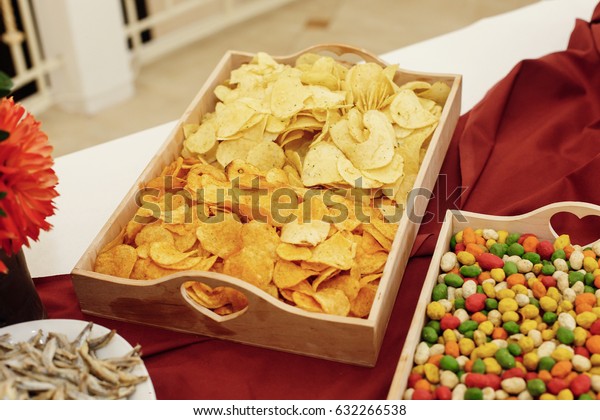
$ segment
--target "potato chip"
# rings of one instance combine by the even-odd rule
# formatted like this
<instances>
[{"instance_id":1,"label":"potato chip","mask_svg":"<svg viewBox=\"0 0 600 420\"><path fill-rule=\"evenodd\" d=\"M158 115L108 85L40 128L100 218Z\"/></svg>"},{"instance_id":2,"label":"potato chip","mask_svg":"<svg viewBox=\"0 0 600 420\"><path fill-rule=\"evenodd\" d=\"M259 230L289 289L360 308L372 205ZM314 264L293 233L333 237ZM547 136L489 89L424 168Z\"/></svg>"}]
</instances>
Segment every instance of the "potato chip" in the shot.
<instances>
[{"instance_id":1,"label":"potato chip","mask_svg":"<svg viewBox=\"0 0 600 420\"><path fill-rule=\"evenodd\" d=\"M275 168L282 168L285 163L285 155L282 149L276 144L272 142L262 142L255 145L248 153L245 160L250 164L265 172Z\"/></svg>"},{"instance_id":2,"label":"potato chip","mask_svg":"<svg viewBox=\"0 0 600 420\"><path fill-rule=\"evenodd\" d=\"M245 248L253 248L265 253L271 260L275 260L277 258L276 253L276 248L281 242L274 227L267 224L256 221L251 221L248 223L242 225L242 240Z\"/></svg>"},{"instance_id":3,"label":"potato chip","mask_svg":"<svg viewBox=\"0 0 600 420\"><path fill-rule=\"evenodd\" d=\"M330 228L330 224L320 219L314 219L309 222L300 223L297 219L287 223L281 228L281 241L289 244L298 245L310 245L315 246L323 242L327 238Z\"/></svg>"},{"instance_id":4,"label":"potato chip","mask_svg":"<svg viewBox=\"0 0 600 420\"><path fill-rule=\"evenodd\" d=\"M106 274L117 277L128 278L130 275L137 260L137 254L135 249L128 245L117 245L102 253L97 256L93 270L99 273Z\"/></svg>"},{"instance_id":5,"label":"potato chip","mask_svg":"<svg viewBox=\"0 0 600 420\"><path fill-rule=\"evenodd\" d=\"M393 120L401 127L414 129L424 127L432 124L436 122L437 118L424 108L418 98L414 91L407 89L403 89L398 92L390 105L390 109Z\"/></svg>"},{"instance_id":6,"label":"potato chip","mask_svg":"<svg viewBox=\"0 0 600 420\"><path fill-rule=\"evenodd\" d=\"M216 134L219 139L233 139L237 135L239 139L240 132L248 122L256 113L253 109L241 102L233 102L227 105L223 105L217 113L215 118Z\"/></svg>"},{"instance_id":7,"label":"potato chip","mask_svg":"<svg viewBox=\"0 0 600 420\"><path fill-rule=\"evenodd\" d=\"M171 233L160 224L152 224L150 225L146 225L135 237L135 244L138 246L142 245L146 243L159 242L168 242L174 244L174 239Z\"/></svg>"},{"instance_id":8,"label":"potato chip","mask_svg":"<svg viewBox=\"0 0 600 420\"><path fill-rule=\"evenodd\" d=\"M388 252L384 251L380 251L372 254L363 254L357 261L357 267L361 275L377 273L382 271L387 261L388 256Z\"/></svg>"},{"instance_id":9,"label":"potato chip","mask_svg":"<svg viewBox=\"0 0 600 420\"><path fill-rule=\"evenodd\" d=\"M337 160L344 155L335 145L325 142L319 142L308 150L302 166L302 180L305 186L313 186L321 184L329 184L344 181L337 169Z\"/></svg>"},{"instance_id":10,"label":"potato chip","mask_svg":"<svg viewBox=\"0 0 600 420\"><path fill-rule=\"evenodd\" d=\"M215 125L211 120L199 126L197 130L195 131L184 140L184 145L191 153L198 154L204 154L213 148L217 142L216 137L216 130Z\"/></svg>"},{"instance_id":11,"label":"potato chip","mask_svg":"<svg viewBox=\"0 0 600 420\"><path fill-rule=\"evenodd\" d=\"M361 286L360 281L360 274L358 270L354 268L349 272L344 274L340 274L327 280L322 282L316 290L320 291L328 289L337 289L342 291L350 301L354 300L357 296Z\"/></svg>"},{"instance_id":12,"label":"potato chip","mask_svg":"<svg viewBox=\"0 0 600 420\"><path fill-rule=\"evenodd\" d=\"M247 247L242 249L225 260L223 268L223 273L243 280L260 288L267 286L271 281L273 277L274 267L274 261L265 251L255 248L251 248Z\"/></svg>"},{"instance_id":13,"label":"potato chip","mask_svg":"<svg viewBox=\"0 0 600 420\"><path fill-rule=\"evenodd\" d=\"M288 261L302 261L306 260L310 258L312 254L311 250L307 247L299 246L283 242L277 246L276 251L277 255L282 259Z\"/></svg>"},{"instance_id":14,"label":"potato chip","mask_svg":"<svg viewBox=\"0 0 600 420\"><path fill-rule=\"evenodd\" d=\"M347 270L351 268L353 264L354 257L356 253L356 244L341 232L339 232L315 247L311 258L306 261L311 262L323 263L343 270Z\"/></svg>"},{"instance_id":15,"label":"potato chip","mask_svg":"<svg viewBox=\"0 0 600 420\"><path fill-rule=\"evenodd\" d=\"M392 241L389 239L376 228L371 224L363 224L363 230L373 236L377 241L385 250L389 252L392 246Z\"/></svg>"},{"instance_id":16,"label":"potato chip","mask_svg":"<svg viewBox=\"0 0 600 420\"><path fill-rule=\"evenodd\" d=\"M203 248L212 253L224 259L237 252L243 247L242 234L242 223L229 216L224 216L220 222L218 217L214 217L199 225L195 233Z\"/></svg>"},{"instance_id":17,"label":"potato chip","mask_svg":"<svg viewBox=\"0 0 600 420\"><path fill-rule=\"evenodd\" d=\"M181 262L187 258L196 254L198 251L182 252L176 249L172 242L154 242L150 244L149 253L150 258L157 264L166 268Z\"/></svg>"},{"instance_id":18,"label":"potato chip","mask_svg":"<svg viewBox=\"0 0 600 420\"><path fill-rule=\"evenodd\" d=\"M342 290L336 289L326 289L316 292L312 297L320 304L323 311L328 314L347 316L350 311L351 306L347 296Z\"/></svg>"},{"instance_id":19,"label":"potato chip","mask_svg":"<svg viewBox=\"0 0 600 420\"><path fill-rule=\"evenodd\" d=\"M383 184L365 175L366 171L361 171L356 168L349 159L344 156L342 156L338 159L337 166L338 171L344 180L354 188L362 188L369 189L381 187Z\"/></svg>"},{"instance_id":20,"label":"potato chip","mask_svg":"<svg viewBox=\"0 0 600 420\"><path fill-rule=\"evenodd\" d=\"M150 259L138 259L134 266L130 276L131 279L148 280L156 279L172 274L177 273L177 270L167 269L160 266L155 263Z\"/></svg>"},{"instance_id":21,"label":"potato chip","mask_svg":"<svg viewBox=\"0 0 600 420\"><path fill-rule=\"evenodd\" d=\"M290 118L304 107L304 102L311 94L309 89L304 86L298 77L279 77L273 85L271 93L271 109L274 116L281 119Z\"/></svg>"},{"instance_id":22,"label":"potato chip","mask_svg":"<svg viewBox=\"0 0 600 420\"><path fill-rule=\"evenodd\" d=\"M426 90L417 94L421 98L425 98L430 99L434 101L438 104L443 106L450 92L450 87L445 83L440 81L436 81Z\"/></svg>"},{"instance_id":23,"label":"potato chip","mask_svg":"<svg viewBox=\"0 0 600 420\"><path fill-rule=\"evenodd\" d=\"M129 243L130 239L126 235L126 228L122 228L119 232L114 238L101 248L99 254L101 254L119 245L123 244L123 243L126 239L126 237ZM129 223L135 223L133 221ZM137 222L136 225L138 225Z\"/></svg>"},{"instance_id":24,"label":"potato chip","mask_svg":"<svg viewBox=\"0 0 600 420\"><path fill-rule=\"evenodd\" d=\"M361 288L358 293L357 297L351 302L350 307L350 314L356 317L363 318L368 316L370 312L372 306L377 292L377 287L368 285Z\"/></svg>"},{"instance_id":25,"label":"potato chip","mask_svg":"<svg viewBox=\"0 0 600 420\"><path fill-rule=\"evenodd\" d=\"M360 171L364 177L371 180L380 182L382 184L388 184L394 182L403 176L404 172L404 158L398 153L394 153L393 157L390 163L382 167L373 169L364 169ZM367 186L362 188L368 188Z\"/></svg>"},{"instance_id":26,"label":"potato chip","mask_svg":"<svg viewBox=\"0 0 600 420\"><path fill-rule=\"evenodd\" d=\"M318 274L318 272L304 269L292 262L280 260L275 265L273 276L273 281L276 286L281 289L291 288L302 281L310 277Z\"/></svg>"},{"instance_id":27,"label":"potato chip","mask_svg":"<svg viewBox=\"0 0 600 420\"><path fill-rule=\"evenodd\" d=\"M296 306L302 309L312 312L323 312L321 304L311 295L297 291L292 292L292 299Z\"/></svg>"}]
</instances>

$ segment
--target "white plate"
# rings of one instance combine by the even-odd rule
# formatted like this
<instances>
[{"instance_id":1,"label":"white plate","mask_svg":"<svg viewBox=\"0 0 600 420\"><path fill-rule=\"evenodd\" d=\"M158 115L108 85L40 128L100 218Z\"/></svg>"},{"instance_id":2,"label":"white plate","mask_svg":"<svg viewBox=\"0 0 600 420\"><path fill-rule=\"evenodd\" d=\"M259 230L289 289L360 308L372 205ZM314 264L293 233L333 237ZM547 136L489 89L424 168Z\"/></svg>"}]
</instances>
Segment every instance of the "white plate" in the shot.
<instances>
[{"instance_id":1,"label":"white plate","mask_svg":"<svg viewBox=\"0 0 600 420\"><path fill-rule=\"evenodd\" d=\"M31 321L12 325L0 329L0 335L11 334L10 342L16 342L27 341L41 329L45 337L49 332L63 333L71 340L75 339L88 323L87 321L67 319L50 319L44 320ZM132 373L139 375L144 375L148 377L146 381L137 385L135 392L131 395L130 399L141 400L152 400L156 399L154 388L146 368L143 363L135 367ZM115 334L106 347L98 350L97 354L99 358L119 357L128 353L133 348L124 338L117 334ZM100 325L94 323L90 336L92 338L107 334L110 330Z\"/></svg>"}]
</instances>

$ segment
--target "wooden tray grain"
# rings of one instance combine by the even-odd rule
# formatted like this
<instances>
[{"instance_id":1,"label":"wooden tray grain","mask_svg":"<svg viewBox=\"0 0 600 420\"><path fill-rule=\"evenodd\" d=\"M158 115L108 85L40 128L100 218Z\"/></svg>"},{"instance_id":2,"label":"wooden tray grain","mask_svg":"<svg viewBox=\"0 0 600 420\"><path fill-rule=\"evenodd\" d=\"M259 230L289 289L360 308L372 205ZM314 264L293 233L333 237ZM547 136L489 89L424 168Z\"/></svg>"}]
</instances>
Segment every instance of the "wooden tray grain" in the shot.
<instances>
[{"instance_id":1,"label":"wooden tray grain","mask_svg":"<svg viewBox=\"0 0 600 420\"><path fill-rule=\"evenodd\" d=\"M412 369L415 351L420 341L421 333L426 321L426 308L431 300L431 295L440 273L440 262L443 254L449 250L449 244L452 236L467 227L477 228L488 228L496 230L506 230L510 232L532 233L542 239L554 240L560 234L569 232L555 232L550 223L552 216L559 213L566 212L574 214L580 218L590 215L600 216L600 206L581 202L557 202L525 214L516 216L497 216L454 210L448 210L441 228L429 269L424 280L422 289L394 376L388 394L388 399L403 399L408 377Z\"/></svg>"},{"instance_id":2,"label":"wooden tray grain","mask_svg":"<svg viewBox=\"0 0 600 420\"><path fill-rule=\"evenodd\" d=\"M384 270L373 306L368 319L361 319L312 313L285 304L250 284L229 276L211 272L182 272L151 281L130 280L100 274L92 271L98 251L121 231L137 210L135 198L139 186L160 174L161 170L179 155L183 141L183 124L197 122L205 113L213 111L217 100L213 93L215 87L227 79L232 70L251 60L254 55L230 50L222 59L183 115L170 135L72 270L72 280L82 311L87 314L209 336L357 365L374 367L419 223L403 215ZM461 91L461 76L421 73L399 70L394 80L400 85L410 80L445 81L451 88L439 124L434 133L414 186L432 191L460 113ZM180 285L187 280L199 280L211 286L228 286L236 288L247 296L249 305L246 311L227 317L219 317L192 305L183 295ZM347 55L361 60L388 65L366 51L344 45L328 44L315 46L291 56L273 58L283 63L292 64L299 55L308 52L320 52L336 55L345 61ZM412 212L417 215L425 214L427 199L421 197L415 201Z\"/></svg>"}]
</instances>

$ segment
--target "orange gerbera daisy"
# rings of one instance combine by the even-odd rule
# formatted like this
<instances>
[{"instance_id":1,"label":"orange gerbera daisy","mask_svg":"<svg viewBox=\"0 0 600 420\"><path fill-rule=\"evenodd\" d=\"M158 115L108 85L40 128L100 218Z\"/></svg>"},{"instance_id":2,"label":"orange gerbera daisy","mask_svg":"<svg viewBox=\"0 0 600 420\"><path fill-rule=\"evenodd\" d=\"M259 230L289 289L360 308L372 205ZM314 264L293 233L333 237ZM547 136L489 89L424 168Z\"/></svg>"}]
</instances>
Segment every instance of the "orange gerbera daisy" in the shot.
<instances>
[{"instance_id":1,"label":"orange gerbera daisy","mask_svg":"<svg viewBox=\"0 0 600 420\"><path fill-rule=\"evenodd\" d=\"M29 246L29 239L38 240L40 230L48 230L52 227L46 220L55 210L53 200L58 194L55 188L58 180L53 169L52 148L45 133L40 130L40 123L19 104L15 104L12 98L2 98L0 102L0 131L8 133L8 137L0 141L0 247L9 255L18 252L23 245ZM0 273L8 270L0 260Z\"/></svg>"}]
</instances>

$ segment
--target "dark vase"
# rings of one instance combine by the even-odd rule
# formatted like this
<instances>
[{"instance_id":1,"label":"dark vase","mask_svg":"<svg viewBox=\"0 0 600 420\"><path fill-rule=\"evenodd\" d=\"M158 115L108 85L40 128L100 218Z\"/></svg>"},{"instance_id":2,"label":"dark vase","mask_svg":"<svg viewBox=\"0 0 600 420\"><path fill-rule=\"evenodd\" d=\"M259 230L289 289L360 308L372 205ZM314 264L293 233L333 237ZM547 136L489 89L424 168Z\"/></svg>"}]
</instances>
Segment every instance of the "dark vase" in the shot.
<instances>
[{"instance_id":1,"label":"dark vase","mask_svg":"<svg viewBox=\"0 0 600 420\"><path fill-rule=\"evenodd\" d=\"M8 268L8 273L4 274L0 273L0 327L27 321L42 319L46 318L46 311L41 301L31 277L24 254L22 250L10 256L9 256L0 248L0 258Z\"/></svg>"}]
</instances>

